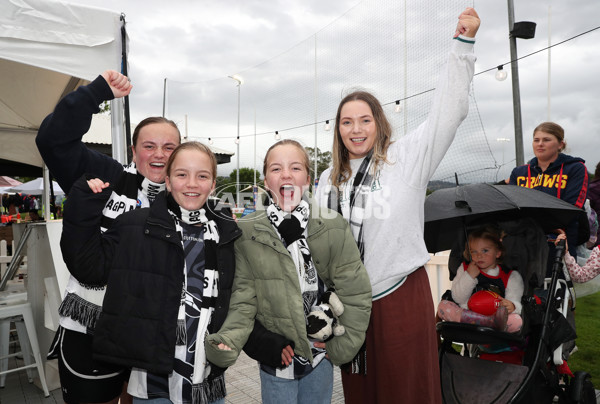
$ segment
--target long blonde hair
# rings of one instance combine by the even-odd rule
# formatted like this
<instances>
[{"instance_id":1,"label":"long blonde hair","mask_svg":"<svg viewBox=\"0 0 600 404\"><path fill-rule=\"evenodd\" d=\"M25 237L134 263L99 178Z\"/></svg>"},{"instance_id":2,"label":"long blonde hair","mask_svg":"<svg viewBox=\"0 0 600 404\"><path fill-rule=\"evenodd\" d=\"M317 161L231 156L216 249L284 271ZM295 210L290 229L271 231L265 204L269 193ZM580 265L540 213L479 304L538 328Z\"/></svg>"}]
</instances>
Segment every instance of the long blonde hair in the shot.
<instances>
[{"instance_id":1,"label":"long blonde hair","mask_svg":"<svg viewBox=\"0 0 600 404\"><path fill-rule=\"evenodd\" d=\"M341 110L344 105L351 101L363 101L370 107L376 126L376 139L373 148L373 153L372 157L373 167L376 167L385 162L388 162L386 157L388 148L391 143L392 128L386 116L380 103L375 96L365 91L355 91L343 98L338 107L334 132L334 139L332 157L332 164L331 181L332 185L337 187L348 180L351 176L350 160L348 151L342 140L339 128L340 124Z\"/></svg>"}]
</instances>

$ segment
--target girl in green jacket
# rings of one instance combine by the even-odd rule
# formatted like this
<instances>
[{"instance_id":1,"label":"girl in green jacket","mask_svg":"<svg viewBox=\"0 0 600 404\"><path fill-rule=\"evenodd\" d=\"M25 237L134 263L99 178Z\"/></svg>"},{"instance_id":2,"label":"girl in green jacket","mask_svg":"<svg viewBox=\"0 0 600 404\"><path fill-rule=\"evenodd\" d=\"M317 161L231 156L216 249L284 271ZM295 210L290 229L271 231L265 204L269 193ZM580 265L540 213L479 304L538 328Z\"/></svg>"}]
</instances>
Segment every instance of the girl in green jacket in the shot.
<instances>
[{"instance_id":1,"label":"girl in green jacket","mask_svg":"<svg viewBox=\"0 0 600 404\"><path fill-rule=\"evenodd\" d=\"M207 359L219 366L231 365L247 341L255 320L260 321L269 331L285 336L289 342L282 350L280 366L260 363L261 390L263 403L331 403L333 380L332 364L339 365L350 362L363 343L371 309L371 290L369 278L361 262L359 252L345 220L336 212L318 207L306 196L310 182L308 154L298 142L283 139L268 150L264 163L265 186L271 196L266 208L247 216L238 223L244 234L235 242L236 272L228 317L219 332L207 338ZM334 287L345 308L339 319L346 332L323 343L307 337L306 317L325 289Z\"/></svg>"}]
</instances>

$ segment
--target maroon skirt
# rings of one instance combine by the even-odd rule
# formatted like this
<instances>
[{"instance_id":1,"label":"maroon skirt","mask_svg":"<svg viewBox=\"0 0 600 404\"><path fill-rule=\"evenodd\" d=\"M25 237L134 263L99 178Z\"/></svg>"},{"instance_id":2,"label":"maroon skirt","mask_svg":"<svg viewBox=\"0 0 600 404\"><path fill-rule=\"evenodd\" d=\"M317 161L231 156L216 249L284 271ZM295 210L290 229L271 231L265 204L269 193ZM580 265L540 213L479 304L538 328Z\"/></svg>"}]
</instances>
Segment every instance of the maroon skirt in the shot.
<instances>
[{"instance_id":1,"label":"maroon skirt","mask_svg":"<svg viewBox=\"0 0 600 404\"><path fill-rule=\"evenodd\" d=\"M435 312L427 272L423 266L409 276L401 287L389 295L373 302L371 317L366 336L367 364L367 375L351 374L342 371L342 378L345 402L353 404L374 403L437 404L442 402L435 325Z\"/></svg>"}]
</instances>

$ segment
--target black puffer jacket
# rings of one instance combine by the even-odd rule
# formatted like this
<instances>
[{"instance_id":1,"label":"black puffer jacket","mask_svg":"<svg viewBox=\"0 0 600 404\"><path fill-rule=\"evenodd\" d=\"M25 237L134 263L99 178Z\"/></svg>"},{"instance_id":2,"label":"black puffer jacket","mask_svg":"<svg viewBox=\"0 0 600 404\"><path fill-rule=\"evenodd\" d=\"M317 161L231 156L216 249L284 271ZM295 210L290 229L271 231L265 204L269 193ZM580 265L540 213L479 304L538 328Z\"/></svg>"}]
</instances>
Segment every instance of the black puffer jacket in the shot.
<instances>
[{"instance_id":1,"label":"black puffer jacket","mask_svg":"<svg viewBox=\"0 0 600 404\"><path fill-rule=\"evenodd\" d=\"M133 210L120 216L103 236L99 233L100 216L96 214L106 200L110 187L97 195L91 192L83 177L73 185L65 211L61 244L64 259L70 271L80 282L91 285L108 285L101 314L97 324L94 339L94 354L97 359L130 367L138 367L160 375L173 371L176 334L177 316L183 283L184 254L180 237L176 231L174 222L167 210L167 200L164 192L159 194L150 208ZM219 294L208 332L216 332L221 326L227 314L235 269L233 241L242 234L227 209L213 215L207 208L207 216L215 221L220 232L220 241L217 248L219 279Z\"/></svg>"}]
</instances>

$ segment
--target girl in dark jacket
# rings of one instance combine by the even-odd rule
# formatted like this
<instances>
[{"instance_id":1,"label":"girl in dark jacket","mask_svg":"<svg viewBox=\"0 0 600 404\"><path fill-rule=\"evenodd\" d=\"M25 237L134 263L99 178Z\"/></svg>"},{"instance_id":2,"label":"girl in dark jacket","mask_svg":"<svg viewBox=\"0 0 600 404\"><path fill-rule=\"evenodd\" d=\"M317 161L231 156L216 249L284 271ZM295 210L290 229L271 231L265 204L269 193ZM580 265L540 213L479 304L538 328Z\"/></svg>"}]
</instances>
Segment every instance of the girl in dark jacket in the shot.
<instances>
[{"instance_id":1,"label":"girl in dark jacket","mask_svg":"<svg viewBox=\"0 0 600 404\"><path fill-rule=\"evenodd\" d=\"M110 191L109 184L97 179L76 182L67 202L61 246L67 267L79 281L91 286L107 284L107 289L94 337L95 358L132 368L128 391L135 400L167 399L174 403L190 402L197 403L224 402L225 391L224 370L207 364L204 352L204 336L219 329L227 314L235 266L232 243L241 233L228 210L219 211L209 197L215 186L216 158L209 148L197 142L189 142L180 146L171 154L166 166L166 193L160 193L150 208L134 210L118 217L107 232L99 234L100 218L89 213L107 197L102 195Z\"/></svg>"}]
</instances>

